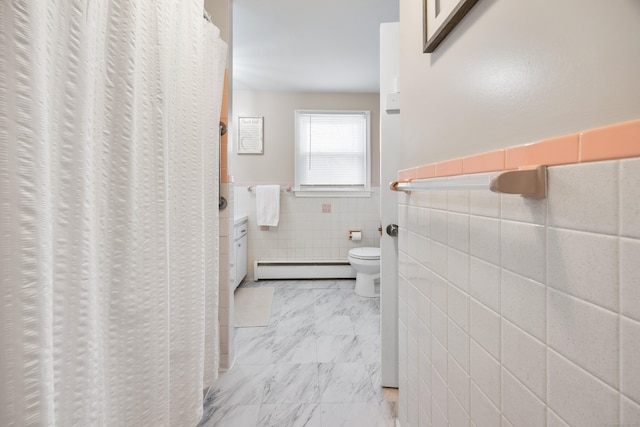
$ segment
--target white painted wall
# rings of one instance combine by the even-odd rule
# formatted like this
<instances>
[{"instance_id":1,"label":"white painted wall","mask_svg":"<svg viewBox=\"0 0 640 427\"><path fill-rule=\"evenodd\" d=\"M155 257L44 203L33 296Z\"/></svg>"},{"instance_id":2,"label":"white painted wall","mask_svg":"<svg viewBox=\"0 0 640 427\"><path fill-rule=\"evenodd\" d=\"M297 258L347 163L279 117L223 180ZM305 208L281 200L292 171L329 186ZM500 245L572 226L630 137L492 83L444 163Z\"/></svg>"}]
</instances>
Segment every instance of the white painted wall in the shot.
<instances>
[{"instance_id":1,"label":"white painted wall","mask_svg":"<svg viewBox=\"0 0 640 427\"><path fill-rule=\"evenodd\" d=\"M400 0L401 39L402 149L401 163L403 168L533 141L640 117L640 2L636 0L537 0L480 0L433 54L422 54L422 1Z\"/></svg>"},{"instance_id":2,"label":"white painted wall","mask_svg":"<svg viewBox=\"0 0 640 427\"><path fill-rule=\"evenodd\" d=\"M335 93L268 92L242 91L233 91L234 121L240 116L264 116L264 155L237 155L234 145L232 157L232 174L236 183L294 183L294 110L300 109L371 110L371 155L372 186L379 185L379 98L379 94L343 93Z\"/></svg>"},{"instance_id":3,"label":"white painted wall","mask_svg":"<svg viewBox=\"0 0 640 427\"><path fill-rule=\"evenodd\" d=\"M380 190L380 213L383 233L380 239L381 255L381 285L380 289L381 299L381 341L382 345L381 364L381 378L383 386L398 387L398 239L387 234L384 230L388 224L398 224L397 193L390 190L387 184L395 179L399 167L400 115L396 113L386 113L387 94L396 92L400 69L400 34L399 23L385 23L380 25L380 157L385 160L380 165L380 179L382 184Z\"/></svg>"}]
</instances>

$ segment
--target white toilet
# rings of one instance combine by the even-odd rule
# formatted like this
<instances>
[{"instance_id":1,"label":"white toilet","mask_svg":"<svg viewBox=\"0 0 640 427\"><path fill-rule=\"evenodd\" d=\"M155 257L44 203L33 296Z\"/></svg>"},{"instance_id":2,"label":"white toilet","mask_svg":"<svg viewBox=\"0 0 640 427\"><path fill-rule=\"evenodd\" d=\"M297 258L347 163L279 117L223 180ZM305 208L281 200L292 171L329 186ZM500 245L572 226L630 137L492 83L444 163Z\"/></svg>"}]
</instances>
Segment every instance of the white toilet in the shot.
<instances>
[{"instance_id":1,"label":"white toilet","mask_svg":"<svg viewBox=\"0 0 640 427\"><path fill-rule=\"evenodd\" d=\"M380 277L380 248L374 247L360 247L349 250L348 255L349 262L356 271L356 278L355 293L360 296L365 297L377 297L378 295L375 290L375 285L374 281Z\"/></svg>"}]
</instances>

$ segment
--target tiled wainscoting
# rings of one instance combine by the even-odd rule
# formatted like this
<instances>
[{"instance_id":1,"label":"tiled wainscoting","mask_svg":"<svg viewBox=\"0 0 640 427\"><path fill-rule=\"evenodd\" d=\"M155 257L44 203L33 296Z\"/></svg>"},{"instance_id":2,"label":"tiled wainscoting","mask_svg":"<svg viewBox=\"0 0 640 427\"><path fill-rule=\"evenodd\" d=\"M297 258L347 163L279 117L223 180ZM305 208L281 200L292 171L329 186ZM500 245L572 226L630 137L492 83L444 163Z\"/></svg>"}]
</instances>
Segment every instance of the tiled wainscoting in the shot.
<instances>
[{"instance_id":1,"label":"tiled wainscoting","mask_svg":"<svg viewBox=\"0 0 640 427\"><path fill-rule=\"evenodd\" d=\"M296 197L292 192L281 191L279 227L272 227L268 230L260 230L256 223L256 211L255 188L251 191L247 191L247 185L235 185L235 214L247 214L249 227L248 238L248 269L247 278L253 278L253 260L347 260L349 250L354 247L365 246L378 247L380 236L378 230L380 225L379 212L379 188L372 188L371 197L337 197L315 198ZM362 240L355 242L349 240L349 230L362 230Z\"/></svg>"},{"instance_id":2,"label":"tiled wainscoting","mask_svg":"<svg viewBox=\"0 0 640 427\"><path fill-rule=\"evenodd\" d=\"M234 325L233 327L234 305L233 301L234 293L230 291L235 281L235 270L231 268L231 260L235 260L234 229L233 212L234 214L233 184L227 183L223 183L220 188L221 194L227 200L228 204L224 210L220 211L219 224L220 229L219 234L219 261L220 265L219 276L219 308L218 315L220 335L220 370L227 370L233 363L235 355L234 350Z\"/></svg>"},{"instance_id":3,"label":"tiled wainscoting","mask_svg":"<svg viewBox=\"0 0 640 427\"><path fill-rule=\"evenodd\" d=\"M400 251L400 384L399 421L402 426L559 426L640 425L640 223L640 158L619 160L549 167L548 199L534 200L482 191L416 191L408 195L399 193Z\"/></svg>"}]
</instances>

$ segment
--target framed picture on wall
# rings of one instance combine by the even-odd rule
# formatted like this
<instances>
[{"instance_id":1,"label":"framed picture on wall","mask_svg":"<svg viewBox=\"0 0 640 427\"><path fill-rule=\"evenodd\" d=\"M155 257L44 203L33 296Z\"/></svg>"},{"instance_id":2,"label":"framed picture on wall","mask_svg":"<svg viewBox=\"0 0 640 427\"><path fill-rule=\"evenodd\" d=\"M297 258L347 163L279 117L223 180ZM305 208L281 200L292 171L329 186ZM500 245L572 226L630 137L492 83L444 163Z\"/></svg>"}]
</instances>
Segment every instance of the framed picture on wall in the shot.
<instances>
[{"instance_id":1,"label":"framed picture on wall","mask_svg":"<svg viewBox=\"0 0 640 427\"><path fill-rule=\"evenodd\" d=\"M238 128L237 151L238 154L263 154L263 117L238 117Z\"/></svg>"},{"instance_id":2,"label":"framed picture on wall","mask_svg":"<svg viewBox=\"0 0 640 427\"><path fill-rule=\"evenodd\" d=\"M432 53L475 4L479 0L423 0L423 39L424 53Z\"/></svg>"}]
</instances>

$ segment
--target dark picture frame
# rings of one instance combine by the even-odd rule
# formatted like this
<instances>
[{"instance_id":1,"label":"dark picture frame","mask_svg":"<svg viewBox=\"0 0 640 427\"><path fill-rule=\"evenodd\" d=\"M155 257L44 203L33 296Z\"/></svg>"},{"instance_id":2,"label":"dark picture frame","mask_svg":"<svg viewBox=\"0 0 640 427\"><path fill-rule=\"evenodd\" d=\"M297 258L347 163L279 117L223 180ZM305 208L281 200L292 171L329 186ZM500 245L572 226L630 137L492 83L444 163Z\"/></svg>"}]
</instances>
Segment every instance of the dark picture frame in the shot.
<instances>
[{"instance_id":1,"label":"dark picture frame","mask_svg":"<svg viewBox=\"0 0 640 427\"><path fill-rule=\"evenodd\" d=\"M432 53L478 1L479 0L423 0L423 53ZM441 2L446 4L444 10L440 8Z\"/></svg>"}]
</instances>

